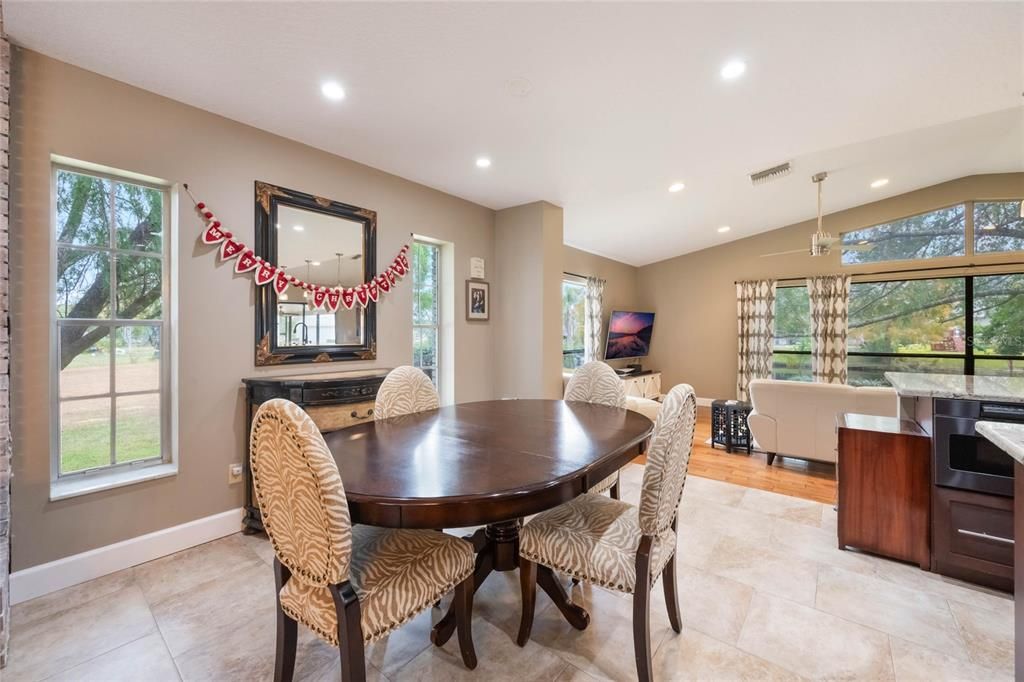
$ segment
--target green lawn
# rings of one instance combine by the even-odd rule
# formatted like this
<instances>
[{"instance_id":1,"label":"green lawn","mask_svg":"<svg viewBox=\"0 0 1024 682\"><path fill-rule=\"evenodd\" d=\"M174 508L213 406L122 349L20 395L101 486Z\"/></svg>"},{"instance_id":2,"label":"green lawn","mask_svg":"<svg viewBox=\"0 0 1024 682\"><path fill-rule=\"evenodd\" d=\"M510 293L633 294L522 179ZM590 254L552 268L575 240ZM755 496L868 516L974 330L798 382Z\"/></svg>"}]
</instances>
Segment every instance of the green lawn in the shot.
<instances>
[{"instance_id":1,"label":"green lawn","mask_svg":"<svg viewBox=\"0 0 1024 682\"><path fill-rule=\"evenodd\" d=\"M62 428L61 472L68 473L110 464L110 426L108 417L104 419L90 419ZM126 413L120 415L118 420L117 439L118 463L160 456L159 419L150 414L142 413Z\"/></svg>"}]
</instances>

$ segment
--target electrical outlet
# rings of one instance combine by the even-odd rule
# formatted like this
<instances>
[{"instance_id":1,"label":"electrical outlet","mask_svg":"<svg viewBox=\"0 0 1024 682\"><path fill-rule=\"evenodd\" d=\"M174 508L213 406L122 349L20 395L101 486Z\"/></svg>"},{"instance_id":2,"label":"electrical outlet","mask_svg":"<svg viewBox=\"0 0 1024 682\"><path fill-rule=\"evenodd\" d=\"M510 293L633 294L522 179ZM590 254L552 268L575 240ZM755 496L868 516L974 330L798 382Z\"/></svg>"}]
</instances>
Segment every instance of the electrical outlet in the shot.
<instances>
[{"instance_id":1,"label":"electrical outlet","mask_svg":"<svg viewBox=\"0 0 1024 682\"><path fill-rule=\"evenodd\" d=\"M228 480L229 484L234 484L242 482L243 472L243 468L241 463L234 463L229 465L229 469Z\"/></svg>"}]
</instances>

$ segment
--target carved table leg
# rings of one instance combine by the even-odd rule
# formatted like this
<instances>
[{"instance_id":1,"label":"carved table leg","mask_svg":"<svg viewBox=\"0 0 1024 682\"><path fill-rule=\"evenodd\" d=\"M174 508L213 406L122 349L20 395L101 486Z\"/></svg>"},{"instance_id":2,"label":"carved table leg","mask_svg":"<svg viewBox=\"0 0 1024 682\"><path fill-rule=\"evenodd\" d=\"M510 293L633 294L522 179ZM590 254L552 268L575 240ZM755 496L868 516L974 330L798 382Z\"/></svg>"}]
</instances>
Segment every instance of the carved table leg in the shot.
<instances>
[{"instance_id":1,"label":"carved table leg","mask_svg":"<svg viewBox=\"0 0 1024 682\"><path fill-rule=\"evenodd\" d=\"M474 573L474 592L479 589L489 574L494 571L504 572L517 569L519 564L519 531L522 524L520 519L488 525L484 530L482 548L479 548ZM550 570L538 565L538 584L549 596L569 623L579 630L585 629L589 623L589 614L582 608L572 603L567 594ZM438 646L444 645L454 632L456 624L454 604L434 627L431 634L431 641ZM481 535L479 530L470 538L475 547L479 547Z\"/></svg>"}]
</instances>

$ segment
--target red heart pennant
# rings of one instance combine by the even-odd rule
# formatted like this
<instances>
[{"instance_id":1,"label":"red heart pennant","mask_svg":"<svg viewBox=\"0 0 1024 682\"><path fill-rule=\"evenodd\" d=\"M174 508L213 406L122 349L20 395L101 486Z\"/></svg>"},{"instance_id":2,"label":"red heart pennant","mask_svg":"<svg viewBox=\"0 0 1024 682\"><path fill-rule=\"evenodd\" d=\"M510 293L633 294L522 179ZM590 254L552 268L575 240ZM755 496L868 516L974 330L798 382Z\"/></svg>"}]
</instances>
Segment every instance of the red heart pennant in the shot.
<instances>
[{"instance_id":1,"label":"red heart pennant","mask_svg":"<svg viewBox=\"0 0 1024 682\"><path fill-rule=\"evenodd\" d=\"M203 243L211 245L218 243L225 239L224 231L220 229L219 225L216 223L212 223L202 236Z\"/></svg>"},{"instance_id":2,"label":"red heart pennant","mask_svg":"<svg viewBox=\"0 0 1024 682\"><path fill-rule=\"evenodd\" d=\"M325 300L327 296L327 290L319 289L314 291L312 299L314 307L318 308L322 307Z\"/></svg>"},{"instance_id":3,"label":"red heart pennant","mask_svg":"<svg viewBox=\"0 0 1024 682\"><path fill-rule=\"evenodd\" d=\"M392 265L392 269L398 277L404 277L407 271L407 270L404 264L403 265L397 257Z\"/></svg>"},{"instance_id":4,"label":"red heart pennant","mask_svg":"<svg viewBox=\"0 0 1024 682\"><path fill-rule=\"evenodd\" d=\"M364 307L368 304L369 300L369 296L365 285L361 285L355 289L356 298L360 305Z\"/></svg>"},{"instance_id":5,"label":"red heart pennant","mask_svg":"<svg viewBox=\"0 0 1024 682\"><path fill-rule=\"evenodd\" d=\"M274 287L277 294L280 295L286 291L289 285L289 278L283 270L278 270L274 282Z\"/></svg>"},{"instance_id":6,"label":"red heart pennant","mask_svg":"<svg viewBox=\"0 0 1024 682\"><path fill-rule=\"evenodd\" d=\"M376 282L380 290L385 293L390 291L391 287L391 283L385 275L383 274L377 276Z\"/></svg>"},{"instance_id":7,"label":"red heart pennant","mask_svg":"<svg viewBox=\"0 0 1024 682\"><path fill-rule=\"evenodd\" d=\"M341 292L336 289L331 289L327 294L327 304L329 309L333 312L337 310L340 302L341 296Z\"/></svg>"},{"instance_id":8,"label":"red heart pennant","mask_svg":"<svg viewBox=\"0 0 1024 682\"><path fill-rule=\"evenodd\" d=\"M276 272L276 268L268 263L266 262L261 262L255 273L255 280L256 284L262 286L273 280Z\"/></svg>"},{"instance_id":9,"label":"red heart pennant","mask_svg":"<svg viewBox=\"0 0 1024 682\"><path fill-rule=\"evenodd\" d=\"M397 258L402 265L407 272L409 269L409 262L406 254L402 251Z\"/></svg>"},{"instance_id":10,"label":"red heart pennant","mask_svg":"<svg viewBox=\"0 0 1024 682\"><path fill-rule=\"evenodd\" d=\"M355 303L355 294L353 289L347 288L341 291L341 302L345 309L352 309Z\"/></svg>"},{"instance_id":11,"label":"red heart pennant","mask_svg":"<svg viewBox=\"0 0 1024 682\"><path fill-rule=\"evenodd\" d=\"M222 260L226 260L235 257L245 249L245 245L230 238L225 240L222 244L220 252L220 256Z\"/></svg>"},{"instance_id":12,"label":"red heart pennant","mask_svg":"<svg viewBox=\"0 0 1024 682\"><path fill-rule=\"evenodd\" d=\"M369 297L373 302L377 302L379 298L379 288L377 283L375 280L371 280L366 286Z\"/></svg>"},{"instance_id":13,"label":"red heart pennant","mask_svg":"<svg viewBox=\"0 0 1024 682\"><path fill-rule=\"evenodd\" d=\"M236 260L235 271L237 273L244 273L253 270L259 266L259 262L251 250L247 250Z\"/></svg>"},{"instance_id":14,"label":"red heart pennant","mask_svg":"<svg viewBox=\"0 0 1024 682\"><path fill-rule=\"evenodd\" d=\"M385 271L385 276L388 281L390 286L395 286L397 278L395 274L391 268Z\"/></svg>"}]
</instances>

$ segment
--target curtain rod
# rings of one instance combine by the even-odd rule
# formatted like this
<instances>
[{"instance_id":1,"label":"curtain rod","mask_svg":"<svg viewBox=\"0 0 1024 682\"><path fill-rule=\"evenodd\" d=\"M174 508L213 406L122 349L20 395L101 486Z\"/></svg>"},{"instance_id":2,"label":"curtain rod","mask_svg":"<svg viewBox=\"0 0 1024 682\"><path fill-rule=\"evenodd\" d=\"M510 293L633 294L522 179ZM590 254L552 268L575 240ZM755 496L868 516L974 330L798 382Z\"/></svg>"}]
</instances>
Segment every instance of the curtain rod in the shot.
<instances>
[{"instance_id":1,"label":"curtain rod","mask_svg":"<svg viewBox=\"0 0 1024 682\"><path fill-rule=\"evenodd\" d=\"M950 270L963 270L997 268L1012 266L1024 266L1024 260L1015 262L984 264L974 264L926 267L882 271L866 273L851 273L851 277L871 277L887 275L945 271ZM779 277L775 281L783 282L804 280L816 276L824 276L845 273L825 273L821 275L814 275L803 277ZM750 280L736 280L735 284Z\"/></svg>"},{"instance_id":2,"label":"curtain rod","mask_svg":"<svg viewBox=\"0 0 1024 682\"><path fill-rule=\"evenodd\" d=\"M588 276L575 273L567 271L563 271L563 274L584 279L588 279Z\"/></svg>"}]
</instances>

